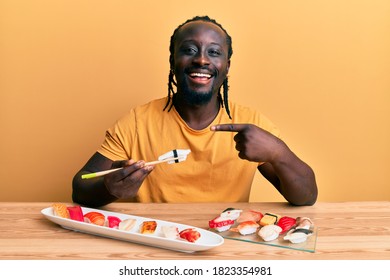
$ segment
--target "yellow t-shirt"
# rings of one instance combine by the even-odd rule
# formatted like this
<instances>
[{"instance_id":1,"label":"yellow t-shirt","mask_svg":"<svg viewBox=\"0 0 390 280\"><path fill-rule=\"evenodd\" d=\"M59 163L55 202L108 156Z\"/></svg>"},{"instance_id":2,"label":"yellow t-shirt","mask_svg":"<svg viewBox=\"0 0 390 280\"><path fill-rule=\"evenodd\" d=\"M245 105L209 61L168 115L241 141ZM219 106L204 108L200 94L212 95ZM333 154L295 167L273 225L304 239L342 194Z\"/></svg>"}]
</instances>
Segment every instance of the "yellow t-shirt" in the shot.
<instances>
[{"instance_id":1,"label":"yellow t-shirt","mask_svg":"<svg viewBox=\"0 0 390 280\"><path fill-rule=\"evenodd\" d=\"M248 202L251 184L259 163L240 159L233 139L235 132L212 132L209 127L202 130L194 130L187 125L173 106L170 112L163 111L167 98L162 98L137 107L116 122L114 126L107 130L105 139L98 152L112 160L124 160L131 159L138 160L153 161L166 152L176 149L191 149L190 153L185 161L179 163L155 165L155 168L145 180L139 190L137 197L134 201L143 202ZM225 123L252 123L276 135L278 134L278 130L268 119L258 112L230 102L231 121L222 107L217 116L210 126Z\"/></svg>"}]
</instances>

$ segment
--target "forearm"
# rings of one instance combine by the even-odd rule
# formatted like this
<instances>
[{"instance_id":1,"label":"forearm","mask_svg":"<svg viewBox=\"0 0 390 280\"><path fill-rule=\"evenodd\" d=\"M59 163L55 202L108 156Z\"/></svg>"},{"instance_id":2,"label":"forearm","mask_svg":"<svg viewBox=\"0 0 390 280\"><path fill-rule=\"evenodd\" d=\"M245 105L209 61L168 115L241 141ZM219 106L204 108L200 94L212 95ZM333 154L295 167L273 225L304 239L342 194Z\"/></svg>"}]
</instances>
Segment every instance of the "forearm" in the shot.
<instances>
[{"instance_id":1,"label":"forearm","mask_svg":"<svg viewBox=\"0 0 390 280\"><path fill-rule=\"evenodd\" d=\"M278 179L278 185L274 185L284 197L288 201L292 204L297 205L312 205L316 202L318 193L314 172L306 163L301 160L283 143L283 147L279 156L271 162L274 172Z\"/></svg>"},{"instance_id":2,"label":"forearm","mask_svg":"<svg viewBox=\"0 0 390 280\"><path fill-rule=\"evenodd\" d=\"M94 178L90 179L82 179L81 175L88 172L79 171L75 176L72 183L72 198L74 202L83 205L91 207L99 207L110 203L118 199L114 196L110 194L105 185L103 177Z\"/></svg>"}]
</instances>

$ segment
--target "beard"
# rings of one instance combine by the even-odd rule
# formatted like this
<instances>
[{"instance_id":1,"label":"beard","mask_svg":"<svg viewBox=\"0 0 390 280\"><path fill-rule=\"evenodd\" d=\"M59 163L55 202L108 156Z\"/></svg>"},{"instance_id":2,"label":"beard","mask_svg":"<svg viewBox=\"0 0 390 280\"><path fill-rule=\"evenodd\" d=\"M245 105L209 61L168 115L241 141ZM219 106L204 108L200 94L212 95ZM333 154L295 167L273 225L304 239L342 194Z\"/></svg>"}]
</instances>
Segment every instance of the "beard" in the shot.
<instances>
[{"instance_id":1,"label":"beard","mask_svg":"<svg viewBox=\"0 0 390 280\"><path fill-rule=\"evenodd\" d=\"M187 84L185 84L182 91L181 90L181 94L185 102L190 105L203 105L208 103L211 101L213 94L213 89L209 90L211 91L202 92L194 90L188 88Z\"/></svg>"},{"instance_id":2,"label":"beard","mask_svg":"<svg viewBox=\"0 0 390 280\"><path fill-rule=\"evenodd\" d=\"M183 95L184 99L187 103L187 104L194 105L203 105L209 103L212 98L213 94L212 91L206 92L198 92L190 90L186 91L185 91Z\"/></svg>"}]
</instances>

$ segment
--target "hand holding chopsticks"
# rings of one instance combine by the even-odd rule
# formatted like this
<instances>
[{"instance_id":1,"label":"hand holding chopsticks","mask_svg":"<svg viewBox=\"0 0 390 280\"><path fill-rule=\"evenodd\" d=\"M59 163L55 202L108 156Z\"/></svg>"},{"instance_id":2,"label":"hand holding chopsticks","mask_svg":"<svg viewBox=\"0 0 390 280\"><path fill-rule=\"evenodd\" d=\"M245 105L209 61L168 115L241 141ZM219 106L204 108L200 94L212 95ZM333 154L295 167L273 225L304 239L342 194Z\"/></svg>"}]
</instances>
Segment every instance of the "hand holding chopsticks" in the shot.
<instances>
[{"instance_id":1,"label":"hand holding chopsticks","mask_svg":"<svg viewBox=\"0 0 390 280\"><path fill-rule=\"evenodd\" d=\"M154 165L167 162L169 164L181 162L186 160L187 156L191 151L189 150L173 150L171 151L166 153L160 156L157 161L146 162L144 166ZM88 179L103 176L119 170L124 168L125 167L121 167L119 168L111 169L103 171L92 173L84 174L80 177L83 179Z\"/></svg>"}]
</instances>

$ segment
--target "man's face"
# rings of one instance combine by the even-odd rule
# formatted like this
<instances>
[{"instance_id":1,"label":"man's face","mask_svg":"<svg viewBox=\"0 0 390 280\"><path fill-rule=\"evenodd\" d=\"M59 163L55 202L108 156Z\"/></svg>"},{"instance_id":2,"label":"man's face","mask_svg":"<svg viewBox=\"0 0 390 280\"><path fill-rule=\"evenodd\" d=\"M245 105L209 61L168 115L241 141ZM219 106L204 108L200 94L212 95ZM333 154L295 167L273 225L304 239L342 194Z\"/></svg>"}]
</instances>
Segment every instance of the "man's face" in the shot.
<instances>
[{"instance_id":1,"label":"man's face","mask_svg":"<svg viewBox=\"0 0 390 280\"><path fill-rule=\"evenodd\" d=\"M217 94L228 72L230 64L228 57L228 47L226 41L226 35L219 27L212 23L200 21L196 21L188 23L181 27L176 38L174 48L174 71L177 83L178 93L183 95L189 104L197 105L201 105L209 102L214 94Z\"/></svg>"}]
</instances>

